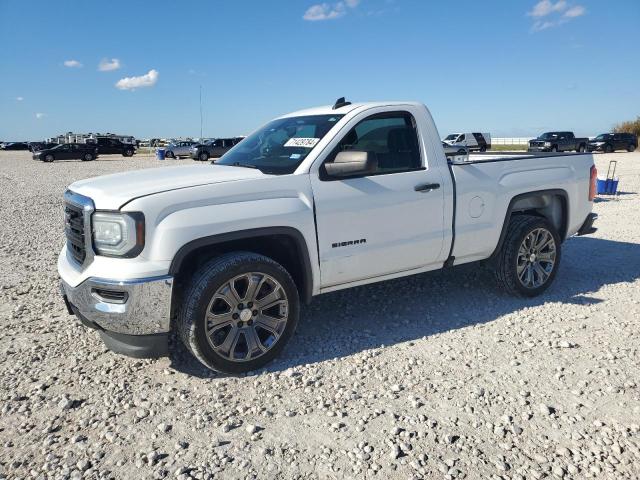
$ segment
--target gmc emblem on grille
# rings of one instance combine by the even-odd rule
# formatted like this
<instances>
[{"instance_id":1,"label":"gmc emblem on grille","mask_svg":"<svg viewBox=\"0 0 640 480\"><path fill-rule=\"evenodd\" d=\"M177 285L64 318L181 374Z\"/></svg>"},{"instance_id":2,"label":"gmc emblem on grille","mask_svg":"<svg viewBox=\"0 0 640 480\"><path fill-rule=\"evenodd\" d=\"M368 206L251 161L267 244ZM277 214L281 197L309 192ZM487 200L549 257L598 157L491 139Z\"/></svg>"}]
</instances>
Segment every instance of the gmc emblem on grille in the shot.
<instances>
[{"instance_id":1,"label":"gmc emblem on grille","mask_svg":"<svg viewBox=\"0 0 640 480\"><path fill-rule=\"evenodd\" d=\"M346 241L342 242L332 243L332 248L336 248L349 246L354 245L364 244L366 243L366 239L359 239L357 240Z\"/></svg>"}]
</instances>

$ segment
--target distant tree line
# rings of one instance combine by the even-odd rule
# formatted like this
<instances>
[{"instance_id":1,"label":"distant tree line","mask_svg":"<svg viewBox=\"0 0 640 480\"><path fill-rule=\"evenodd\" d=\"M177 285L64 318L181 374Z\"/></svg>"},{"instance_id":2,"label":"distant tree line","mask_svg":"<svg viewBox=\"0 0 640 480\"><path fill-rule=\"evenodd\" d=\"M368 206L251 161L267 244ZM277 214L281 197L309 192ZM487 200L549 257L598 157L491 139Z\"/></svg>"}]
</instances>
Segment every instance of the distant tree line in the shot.
<instances>
[{"instance_id":1,"label":"distant tree line","mask_svg":"<svg viewBox=\"0 0 640 480\"><path fill-rule=\"evenodd\" d=\"M640 115L635 120L627 121L616 124L614 128L614 132L621 133L632 133L640 137Z\"/></svg>"}]
</instances>

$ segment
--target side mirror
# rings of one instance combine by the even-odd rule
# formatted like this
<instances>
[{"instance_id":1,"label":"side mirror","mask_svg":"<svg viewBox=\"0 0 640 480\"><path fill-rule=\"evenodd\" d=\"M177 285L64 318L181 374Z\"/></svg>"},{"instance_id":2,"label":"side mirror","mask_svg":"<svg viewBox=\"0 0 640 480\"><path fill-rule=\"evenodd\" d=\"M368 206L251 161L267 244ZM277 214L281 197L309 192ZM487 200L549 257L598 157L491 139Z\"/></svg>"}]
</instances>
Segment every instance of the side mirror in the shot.
<instances>
[{"instance_id":1,"label":"side mirror","mask_svg":"<svg viewBox=\"0 0 640 480\"><path fill-rule=\"evenodd\" d=\"M375 172L377 165L377 159L374 152L360 151L342 151L337 154L333 162L324 164L327 174L334 177L347 177L357 175L366 175Z\"/></svg>"}]
</instances>

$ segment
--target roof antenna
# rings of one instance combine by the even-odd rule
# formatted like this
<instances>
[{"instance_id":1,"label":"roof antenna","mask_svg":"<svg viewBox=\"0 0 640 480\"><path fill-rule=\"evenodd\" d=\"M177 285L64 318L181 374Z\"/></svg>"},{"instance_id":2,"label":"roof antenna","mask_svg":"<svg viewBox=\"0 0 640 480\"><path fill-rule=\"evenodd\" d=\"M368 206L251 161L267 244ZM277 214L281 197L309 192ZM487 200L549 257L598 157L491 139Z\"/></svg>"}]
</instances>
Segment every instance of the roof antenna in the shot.
<instances>
[{"instance_id":1,"label":"roof antenna","mask_svg":"<svg viewBox=\"0 0 640 480\"><path fill-rule=\"evenodd\" d=\"M351 102L345 100L345 97L340 97L335 103L332 109L334 110L351 104Z\"/></svg>"}]
</instances>

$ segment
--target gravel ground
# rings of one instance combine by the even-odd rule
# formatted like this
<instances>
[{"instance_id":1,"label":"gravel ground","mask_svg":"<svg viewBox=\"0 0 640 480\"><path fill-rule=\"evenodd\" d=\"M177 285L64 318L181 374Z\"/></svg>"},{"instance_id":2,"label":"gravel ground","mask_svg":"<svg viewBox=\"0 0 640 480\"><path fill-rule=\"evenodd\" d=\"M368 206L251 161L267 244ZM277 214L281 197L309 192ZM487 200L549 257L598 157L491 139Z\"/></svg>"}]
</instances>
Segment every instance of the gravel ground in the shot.
<instances>
[{"instance_id":1,"label":"gravel ground","mask_svg":"<svg viewBox=\"0 0 640 480\"><path fill-rule=\"evenodd\" d=\"M554 285L541 297L532 300L514 299L494 289L492 277L480 266L466 266L320 296L305 310L297 332L282 357L264 371L241 377L224 377L206 371L177 343L169 359L134 360L106 351L97 334L81 327L66 312L58 293L56 258L63 245L61 198L64 187L75 180L122 170L188 163L192 160L158 162L150 158L105 157L93 162L34 163L25 152L0 152L0 409L0 478L404 478L595 478L628 479L640 477L640 168L640 153L596 156L601 172L610 158L618 158L621 195L596 202L599 231L593 236L571 239L564 245L563 262Z\"/></svg>"}]
</instances>

